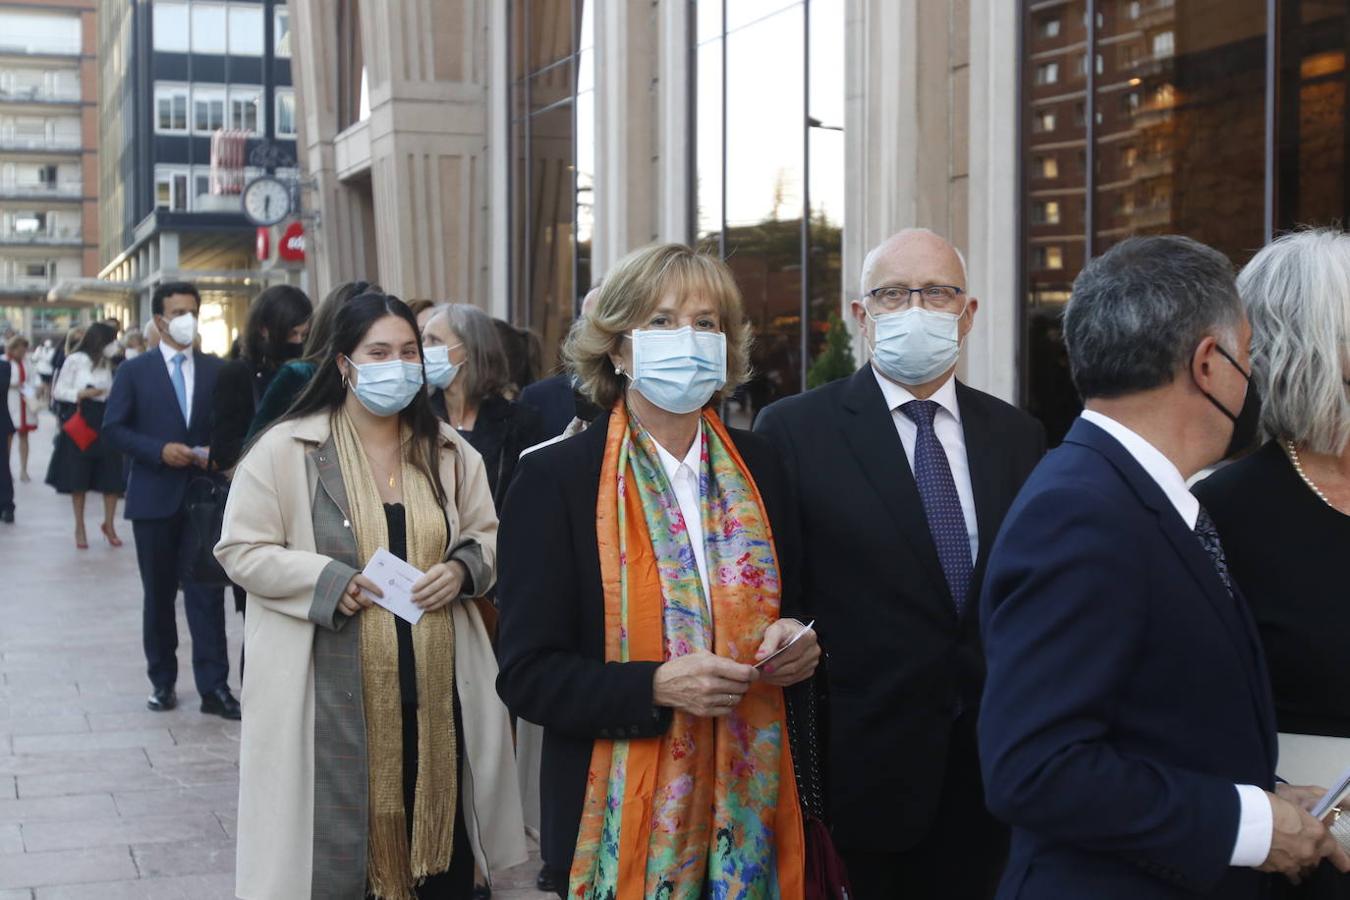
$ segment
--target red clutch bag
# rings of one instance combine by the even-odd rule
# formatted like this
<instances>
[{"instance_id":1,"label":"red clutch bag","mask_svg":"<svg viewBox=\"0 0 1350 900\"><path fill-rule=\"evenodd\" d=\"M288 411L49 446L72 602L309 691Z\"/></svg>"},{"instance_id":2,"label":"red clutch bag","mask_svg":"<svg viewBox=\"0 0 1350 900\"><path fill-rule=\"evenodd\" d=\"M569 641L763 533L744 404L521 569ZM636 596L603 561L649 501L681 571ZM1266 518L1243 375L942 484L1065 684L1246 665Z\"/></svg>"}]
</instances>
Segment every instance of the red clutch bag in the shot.
<instances>
[{"instance_id":1,"label":"red clutch bag","mask_svg":"<svg viewBox=\"0 0 1350 900\"><path fill-rule=\"evenodd\" d=\"M84 418L81 410L77 408L76 412L62 425L62 430L75 444L81 451L85 451L98 439L98 432L93 429Z\"/></svg>"}]
</instances>

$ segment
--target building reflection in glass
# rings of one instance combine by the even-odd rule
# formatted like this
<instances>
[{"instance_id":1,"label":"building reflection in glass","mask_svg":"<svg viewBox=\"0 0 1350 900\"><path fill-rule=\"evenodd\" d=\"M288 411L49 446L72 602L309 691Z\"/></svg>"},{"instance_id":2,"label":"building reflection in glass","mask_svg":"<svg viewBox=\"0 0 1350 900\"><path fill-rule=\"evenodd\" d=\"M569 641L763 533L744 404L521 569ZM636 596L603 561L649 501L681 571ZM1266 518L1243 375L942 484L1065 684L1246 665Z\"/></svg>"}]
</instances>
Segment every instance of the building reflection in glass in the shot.
<instances>
[{"instance_id":1,"label":"building reflection in glass","mask_svg":"<svg viewBox=\"0 0 1350 900\"><path fill-rule=\"evenodd\" d=\"M592 185L594 170L594 101L593 4L578 0L512 0L510 9L511 125L511 317L514 325L531 329L542 341L544 369L551 369L557 361L557 350L590 283L590 253L592 226Z\"/></svg>"},{"instance_id":2,"label":"building reflection in glass","mask_svg":"<svg viewBox=\"0 0 1350 900\"><path fill-rule=\"evenodd\" d=\"M843 190L844 9L842 0L754 0L702 0L696 8L696 130L697 238L703 248L724 257L738 281L757 340L751 357L755 375L731 403L728 412L737 422L748 422L763 405L803 389L806 367L822 345L830 311L839 309Z\"/></svg>"},{"instance_id":3,"label":"building reflection in glass","mask_svg":"<svg viewBox=\"0 0 1350 900\"><path fill-rule=\"evenodd\" d=\"M1345 220L1350 207L1346 184L1346 44L1350 12L1344 0L1066 0L1062 2L1024 2L1024 198L1026 402L1058 441L1080 408L1069 378L1059 321L1087 247L1095 255L1131 234L1180 233L1217 247L1242 266L1274 230ZM1267 22L1279 21L1280 64L1272 73L1267 51ZM1276 134L1267 135L1267 81L1276 82Z\"/></svg>"}]
</instances>

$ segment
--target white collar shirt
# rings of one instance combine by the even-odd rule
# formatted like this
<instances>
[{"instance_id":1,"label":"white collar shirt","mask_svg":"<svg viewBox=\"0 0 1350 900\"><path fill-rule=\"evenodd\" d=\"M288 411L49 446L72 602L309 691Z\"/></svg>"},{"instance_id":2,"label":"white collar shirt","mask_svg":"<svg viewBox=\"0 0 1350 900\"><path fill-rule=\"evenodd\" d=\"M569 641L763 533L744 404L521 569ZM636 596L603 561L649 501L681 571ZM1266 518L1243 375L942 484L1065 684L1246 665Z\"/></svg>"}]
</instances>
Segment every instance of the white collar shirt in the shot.
<instances>
[{"instance_id":1,"label":"white collar shirt","mask_svg":"<svg viewBox=\"0 0 1350 900\"><path fill-rule=\"evenodd\" d=\"M979 547L978 527L964 433L956 390L956 381L953 374L929 399L938 404L939 408L934 420L934 430L945 453L958 495L969 538L972 562L977 558ZM904 449L911 471L914 471L918 426L900 407L917 399L910 391L880 374L874 367L873 373L881 390Z\"/></svg>"},{"instance_id":2,"label":"white collar shirt","mask_svg":"<svg viewBox=\"0 0 1350 900\"><path fill-rule=\"evenodd\" d=\"M653 440L660 461L674 492L692 548L708 612L708 620L711 625L713 615L711 597L708 589L710 584L706 558L705 538L703 525L700 480L701 458L704 438L701 425L699 431L683 459L678 460L657 442Z\"/></svg>"},{"instance_id":3,"label":"white collar shirt","mask_svg":"<svg viewBox=\"0 0 1350 900\"><path fill-rule=\"evenodd\" d=\"M175 364L173 360L180 352L183 356L182 371L185 384L187 413L185 425L191 425L193 409L193 395L195 379L194 348L190 347L180 351L172 347L165 341L161 340L158 346L164 357L171 385Z\"/></svg>"}]
</instances>

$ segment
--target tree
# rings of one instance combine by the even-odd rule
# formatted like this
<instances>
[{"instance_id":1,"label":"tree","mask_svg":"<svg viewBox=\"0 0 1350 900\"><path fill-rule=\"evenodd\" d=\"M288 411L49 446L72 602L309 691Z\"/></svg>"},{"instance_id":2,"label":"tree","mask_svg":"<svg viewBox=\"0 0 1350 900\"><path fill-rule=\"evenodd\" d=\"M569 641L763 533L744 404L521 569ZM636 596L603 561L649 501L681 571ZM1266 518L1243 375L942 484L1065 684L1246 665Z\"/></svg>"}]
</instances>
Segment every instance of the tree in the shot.
<instances>
[{"instance_id":1,"label":"tree","mask_svg":"<svg viewBox=\"0 0 1350 900\"><path fill-rule=\"evenodd\" d=\"M807 378L807 388L814 388L835 380L851 375L857 368L851 348L851 338L838 311L831 313L824 352L811 364Z\"/></svg>"}]
</instances>

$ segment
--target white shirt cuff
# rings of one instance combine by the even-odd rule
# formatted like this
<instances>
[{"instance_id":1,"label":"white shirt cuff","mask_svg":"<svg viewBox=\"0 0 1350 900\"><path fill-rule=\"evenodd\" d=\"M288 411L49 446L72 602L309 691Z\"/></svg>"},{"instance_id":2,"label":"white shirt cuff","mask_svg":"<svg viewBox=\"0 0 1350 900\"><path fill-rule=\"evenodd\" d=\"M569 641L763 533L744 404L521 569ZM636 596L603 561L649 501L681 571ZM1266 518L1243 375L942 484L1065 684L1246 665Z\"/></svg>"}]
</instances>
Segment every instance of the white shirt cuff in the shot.
<instances>
[{"instance_id":1,"label":"white shirt cuff","mask_svg":"<svg viewBox=\"0 0 1350 900\"><path fill-rule=\"evenodd\" d=\"M1230 865L1237 867L1257 867L1265 862L1269 854L1273 837L1273 812L1265 790L1253 785L1237 784L1236 788L1240 802L1240 819Z\"/></svg>"}]
</instances>

